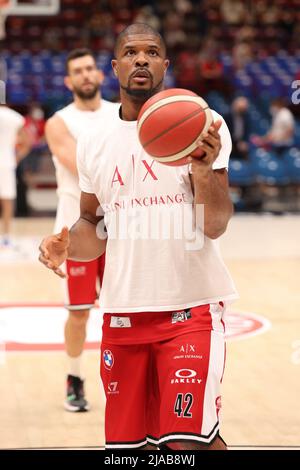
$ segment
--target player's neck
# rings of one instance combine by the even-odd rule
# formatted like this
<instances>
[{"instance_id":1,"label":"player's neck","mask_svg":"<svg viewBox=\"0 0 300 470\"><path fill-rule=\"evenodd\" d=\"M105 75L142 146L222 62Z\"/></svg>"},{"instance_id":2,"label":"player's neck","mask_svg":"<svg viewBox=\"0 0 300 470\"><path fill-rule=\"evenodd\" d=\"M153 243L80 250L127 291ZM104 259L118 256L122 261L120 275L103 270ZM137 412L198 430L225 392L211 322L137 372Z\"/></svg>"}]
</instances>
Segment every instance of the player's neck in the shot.
<instances>
[{"instance_id":1,"label":"player's neck","mask_svg":"<svg viewBox=\"0 0 300 470\"><path fill-rule=\"evenodd\" d=\"M120 92L121 100L121 119L125 121L136 121L140 110L144 103L144 102L139 100L135 100L130 97L125 93L124 94L122 88Z\"/></svg>"},{"instance_id":2,"label":"player's neck","mask_svg":"<svg viewBox=\"0 0 300 470\"><path fill-rule=\"evenodd\" d=\"M74 101L75 105L79 110L84 111L95 111L99 109L101 105L101 97L100 95L96 95L95 97L89 100L83 100L76 96L74 97Z\"/></svg>"}]
</instances>

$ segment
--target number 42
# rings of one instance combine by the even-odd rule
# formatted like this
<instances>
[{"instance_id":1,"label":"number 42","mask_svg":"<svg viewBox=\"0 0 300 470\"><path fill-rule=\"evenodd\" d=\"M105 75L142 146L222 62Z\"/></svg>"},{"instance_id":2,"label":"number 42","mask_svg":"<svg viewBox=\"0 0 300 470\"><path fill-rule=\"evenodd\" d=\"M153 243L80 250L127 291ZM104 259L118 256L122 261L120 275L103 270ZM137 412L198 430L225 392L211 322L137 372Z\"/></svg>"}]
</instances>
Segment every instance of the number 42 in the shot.
<instances>
[{"instance_id":1,"label":"number 42","mask_svg":"<svg viewBox=\"0 0 300 470\"><path fill-rule=\"evenodd\" d=\"M174 413L179 417L190 418L192 417L192 413L190 411L191 408L193 403L193 395L189 393L188 393L184 395L181 393L177 394L177 395L174 407Z\"/></svg>"}]
</instances>

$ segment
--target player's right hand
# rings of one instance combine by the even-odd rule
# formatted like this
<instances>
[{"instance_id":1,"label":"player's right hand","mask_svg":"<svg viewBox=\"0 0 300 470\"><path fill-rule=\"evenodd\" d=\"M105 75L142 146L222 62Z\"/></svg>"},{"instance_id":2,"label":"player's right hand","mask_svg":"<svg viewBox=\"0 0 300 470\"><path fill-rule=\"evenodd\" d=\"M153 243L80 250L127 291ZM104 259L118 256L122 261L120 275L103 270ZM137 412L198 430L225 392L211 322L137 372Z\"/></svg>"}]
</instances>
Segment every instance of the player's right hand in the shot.
<instances>
[{"instance_id":1,"label":"player's right hand","mask_svg":"<svg viewBox=\"0 0 300 470\"><path fill-rule=\"evenodd\" d=\"M44 239L41 243L39 247L40 254L39 257L39 261L43 264L49 269L62 278L66 278L66 274L58 267L66 260L68 256L68 249L70 241L69 238L69 231L67 227L64 227L59 234L49 236Z\"/></svg>"}]
</instances>

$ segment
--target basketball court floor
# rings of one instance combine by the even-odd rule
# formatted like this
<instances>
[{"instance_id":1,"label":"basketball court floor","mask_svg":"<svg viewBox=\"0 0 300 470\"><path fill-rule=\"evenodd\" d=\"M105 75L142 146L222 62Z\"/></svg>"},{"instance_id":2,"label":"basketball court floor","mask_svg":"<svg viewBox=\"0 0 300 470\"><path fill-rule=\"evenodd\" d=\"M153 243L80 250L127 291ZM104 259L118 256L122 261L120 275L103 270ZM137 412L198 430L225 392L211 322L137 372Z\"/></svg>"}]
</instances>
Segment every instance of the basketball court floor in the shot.
<instances>
[{"instance_id":1,"label":"basketball court floor","mask_svg":"<svg viewBox=\"0 0 300 470\"><path fill-rule=\"evenodd\" d=\"M222 435L232 449L300 448L300 264L300 217L292 215L277 216L267 215L236 215L221 242L224 257L238 287L240 298L231 306L227 316L227 364L223 384ZM60 280L37 262L38 253L37 248L42 237L52 232L53 219L19 219L14 222L14 250L0 250L0 448L102 448L104 441L103 393L100 386L99 371L99 342L101 338L101 318L97 308L93 310L90 320L84 362L87 396L91 404L91 412L81 414L68 413L63 409L66 363L63 347L63 327L66 313L61 306L62 296Z\"/></svg>"}]
</instances>

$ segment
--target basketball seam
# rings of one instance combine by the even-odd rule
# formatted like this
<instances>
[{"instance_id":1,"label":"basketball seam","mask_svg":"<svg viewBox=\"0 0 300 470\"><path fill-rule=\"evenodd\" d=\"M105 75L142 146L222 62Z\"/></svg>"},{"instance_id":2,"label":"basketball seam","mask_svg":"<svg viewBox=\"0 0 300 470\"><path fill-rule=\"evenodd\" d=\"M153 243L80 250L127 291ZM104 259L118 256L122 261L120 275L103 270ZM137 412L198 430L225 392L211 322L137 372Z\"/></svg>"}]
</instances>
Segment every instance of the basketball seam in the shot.
<instances>
[{"instance_id":1,"label":"basketball seam","mask_svg":"<svg viewBox=\"0 0 300 470\"><path fill-rule=\"evenodd\" d=\"M199 114L203 111L204 111L204 113L207 108L200 108L187 115L182 119L163 131L145 143L143 143L143 147L145 148L153 142L178 126L193 117ZM159 110L163 107L168 105L170 103L166 103L166 104L160 107ZM145 120L143 124L145 124L147 120L151 115L150 114L146 120Z\"/></svg>"},{"instance_id":2,"label":"basketball seam","mask_svg":"<svg viewBox=\"0 0 300 470\"><path fill-rule=\"evenodd\" d=\"M195 150L198 147L197 142L200 138L202 134L203 133L207 132L208 128L210 127L211 123L207 122L206 123L204 127L204 128L198 136L191 144L187 146L179 152L175 154L168 155L164 157L158 157L152 156L153 159L159 162L163 163L174 162L183 158L187 156L189 155L184 153L186 149L190 149L189 154ZM206 115L210 117L212 122L213 120L212 114L210 109L209 107L205 109L205 111Z\"/></svg>"},{"instance_id":3,"label":"basketball seam","mask_svg":"<svg viewBox=\"0 0 300 470\"><path fill-rule=\"evenodd\" d=\"M176 95L178 96L171 96L160 100L154 103L142 113L138 120L138 132L140 133L143 124L150 115L157 110L167 104L173 103L188 102L198 103L202 109L207 109L208 105L206 101L202 98L198 96Z\"/></svg>"}]
</instances>

